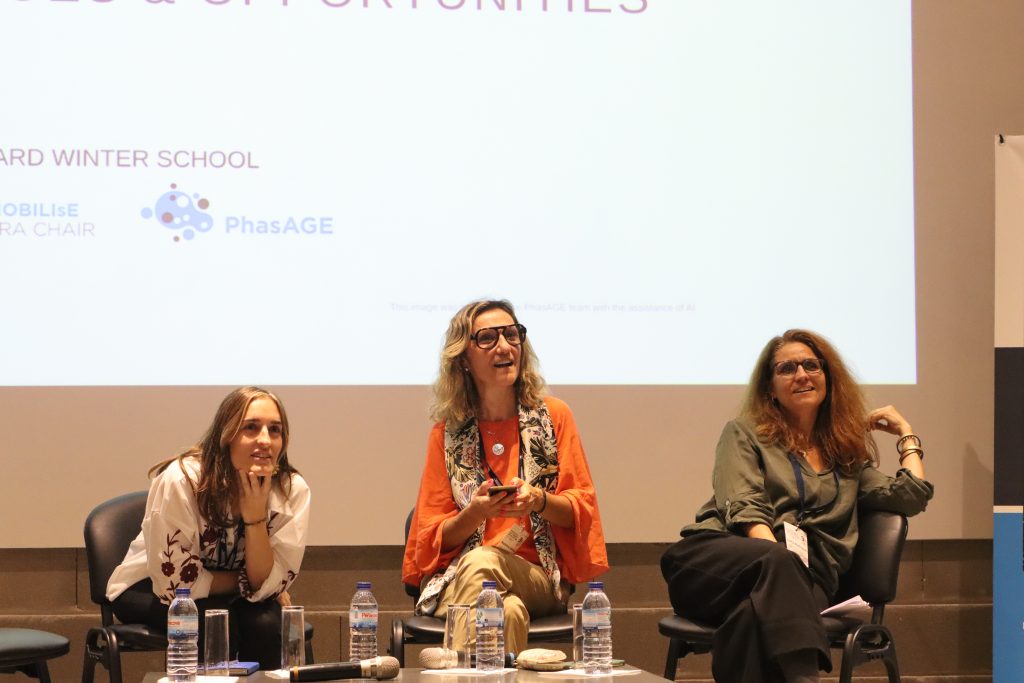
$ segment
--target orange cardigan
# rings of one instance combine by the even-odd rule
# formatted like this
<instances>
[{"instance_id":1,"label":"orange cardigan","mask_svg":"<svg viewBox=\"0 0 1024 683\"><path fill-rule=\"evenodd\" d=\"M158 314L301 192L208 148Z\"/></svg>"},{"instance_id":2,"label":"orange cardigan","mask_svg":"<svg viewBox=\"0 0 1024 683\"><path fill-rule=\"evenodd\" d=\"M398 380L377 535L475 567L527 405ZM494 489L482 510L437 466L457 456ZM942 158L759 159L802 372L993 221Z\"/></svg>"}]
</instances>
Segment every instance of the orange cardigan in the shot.
<instances>
[{"instance_id":1,"label":"orange cardigan","mask_svg":"<svg viewBox=\"0 0 1024 683\"><path fill-rule=\"evenodd\" d=\"M558 398L546 397L545 402L555 430L558 454L559 476L555 494L565 496L571 503L574 515L573 528L551 526L557 549L557 559L563 579L575 584L592 579L606 572L609 567L595 489L573 416L568 406ZM444 424L434 425L429 435L427 453L416 506L406 546L403 564L403 583L417 585L450 563L461 551L461 547L448 552L441 552L441 525L459 512L453 498L445 464L444 441ZM519 449L517 440L507 447L503 463L489 456L487 460L504 483L517 476ZM496 545L518 519L496 517L487 521L483 545ZM529 536L516 553L535 564L539 564L529 517L525 517ZM485 451L489 452L491 443L482 433Z\"/></svg>"}]
</instances>

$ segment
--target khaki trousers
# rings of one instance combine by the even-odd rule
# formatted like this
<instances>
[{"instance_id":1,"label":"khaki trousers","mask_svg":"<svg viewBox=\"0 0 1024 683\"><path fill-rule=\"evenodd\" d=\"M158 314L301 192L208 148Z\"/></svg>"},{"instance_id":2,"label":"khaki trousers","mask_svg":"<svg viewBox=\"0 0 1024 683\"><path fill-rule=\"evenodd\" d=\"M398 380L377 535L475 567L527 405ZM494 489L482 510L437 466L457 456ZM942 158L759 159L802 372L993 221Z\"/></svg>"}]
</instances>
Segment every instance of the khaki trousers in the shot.
<instances>
[{"instance_id":1,"label":"khaki trousers","mask_svg":"<svg viewBox=\"0 0 1024 683\"><path fill-rule=\"evenodd\" d=\"M475 605L485 579L497 582L497 590L503 600L505 616L505 652L519 653L526 649L530 616L537 618L566 612L566 602L555 598L549 579L543 569L521 557L490 546L479 546L461 558L454 578L441 594L435 616L445 619L448 604L464 604ZM568 598L567 591L563 590L564 598ZM459 647L463 644L456 642L454 646ZM475 645L475 635L470 645Z\"/></svg>"}]
</instances>

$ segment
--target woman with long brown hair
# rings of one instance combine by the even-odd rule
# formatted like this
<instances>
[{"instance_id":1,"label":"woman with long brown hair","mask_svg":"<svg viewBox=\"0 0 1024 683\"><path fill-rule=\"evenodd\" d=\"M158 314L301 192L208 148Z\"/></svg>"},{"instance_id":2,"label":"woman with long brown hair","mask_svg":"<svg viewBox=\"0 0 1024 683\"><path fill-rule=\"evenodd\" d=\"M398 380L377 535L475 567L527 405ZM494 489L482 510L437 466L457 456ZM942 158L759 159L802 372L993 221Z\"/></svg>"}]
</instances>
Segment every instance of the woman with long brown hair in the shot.
<instances>
[{"instance_id":1,"label":"woman with long brown hair","mask_svg":"<svg viewBox=\"0 0 1024 683\"><path fill-rule=\"evenodd\" d=\"M142 529L108 582L107 593L116 616L125 623L146 623L159 629L166 627L167 609L177 587L188 587L200 611L200 629L205 609L222 608L230 609L230 650L244 661L257 661L262 669L278 669L280 649L280 606L290 602L287 590L299 572L306 542L310 495L307 484L288 459L289 425L283 404L272 392L256 387L242 387L231 392L222 402L205 436L187 451L154 466Z\"/></svg>"},{"instance_id":2,"label":"woman with long brown hair","mask_svg":"<svg viewBox=\"0 0 1024 683\"><path fill-rule=\"evenodd\" d=\"M444 616L447 604L476 602L483 579L495 581L504 601L506 650L519 653L524 648L530 619L566 611L567 583L585 582L607 571L608 563L594 485L572 413L563 401L544 395L545 384L524 326L508 301L475 301L462 308L450 321L444 345L431 414L436 423L429 436L427 455L403 562L403 582L423 587L415 612Z\"/></svg>"},{"instance_id":3,"label":"woman with long brown hair","mask_svg":"<svg viewBox=\"0 0 1024 683\"><path fill-rule=\"evenodd\" d=\"M718 443L713 476L714 497L697 512L696 522L682 529L683 539L666 551L661 563L674 610L682 616L716 627L711 668L716 681L732 683L759 683L763 681L818 682L819 669L831 670L828 641L819 614L834 598L840 575L849 568L858 535L857 508L880 509L911 515L923 511L934 490L925 479L922 444L907 421L892 405L868 412L860 390L838 353L824 337L805 330L790 330L768 342L756 363L740 418L727 423ZM899 467L894 477L881 473L873 429L896 435Z\"/></svg>"}]
</instances>

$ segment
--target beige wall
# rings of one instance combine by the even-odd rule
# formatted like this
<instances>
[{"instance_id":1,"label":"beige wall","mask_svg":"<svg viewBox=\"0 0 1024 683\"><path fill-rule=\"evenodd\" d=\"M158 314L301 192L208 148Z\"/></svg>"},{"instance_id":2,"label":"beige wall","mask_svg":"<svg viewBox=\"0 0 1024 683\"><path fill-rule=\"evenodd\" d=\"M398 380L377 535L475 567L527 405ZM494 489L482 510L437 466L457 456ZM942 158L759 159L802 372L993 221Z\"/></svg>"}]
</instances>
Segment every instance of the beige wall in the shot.
<instances>
[{"instance_id":1,"label":"beige wall","mask_svg":"<svg viewBox=\"0 0 1024 683\"><path fill-rule=\"evenodd\" d=\"M920 0L913 5L916 218L919 385L869 388L872 404L893 403L902 409L925 441L928 473L939 491L931 510L911 525L915 538L970 538L991 536L993 317L993 137L998 133L1024 133L1024 39L1024 3L1019 0ZM0 458L10 482L2 506L8 522L0 533L0 547L80 546L82 521L93 504L126 490L144 488L146 467L194 440L204 428L225 388L53 388L49 389L0 389ZM736 387L554 387L576 412L598 487L608 538L615 543L670 540L708 494L712 450L722 423L736 410L740 389ZM318 545L399 544L404 516L414 497L425 446L427 389L420 387L360 388L278 388L288 406L294 429L293 459L311 482L315 498L311 542ZM885 469L892 471L895 461L891 440L881 439ZM828 259L819 259L815 266L827 278ZM384 513L375 513L381 500L392 503ZM872 278L872 264L864 263L863 277Z\"/></svg>"}]
</instances>

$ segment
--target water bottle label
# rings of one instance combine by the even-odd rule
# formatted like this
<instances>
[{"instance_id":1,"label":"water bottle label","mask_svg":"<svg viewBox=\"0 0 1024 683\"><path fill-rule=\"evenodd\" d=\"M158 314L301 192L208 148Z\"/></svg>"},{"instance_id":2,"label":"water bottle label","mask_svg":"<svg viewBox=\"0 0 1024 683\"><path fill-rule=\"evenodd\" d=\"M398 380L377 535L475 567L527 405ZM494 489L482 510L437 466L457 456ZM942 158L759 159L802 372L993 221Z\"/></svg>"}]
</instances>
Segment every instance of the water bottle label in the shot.
<instances>
[{"instance_id":1,"label":"water bottle label","mask_svg":"<svg viewBox=\"0 0 1024 683\"><path fill-rule=\"evenodd\" d=\"M476 618L477 628L494 627L503 628L504 622L504 612L502 607L493 607L491 608L478 608Z\"/></svg>"},{"instance_id":2,"label":"water bottle label","mask_svg":"<svg viewBox=\"0 0 1024 683\"><path fill-rule=\"evenodd\" d=\"M366 629L372 629L376 630L378 623L378 609L358 608L352 608L350 611L350 623L353 628Z\"/></svg>"},{"instance_id":3,"label":"water bottle label","mask_svg":"<svg viewBox=\"0 0 1024 683\"><path fill-rule=\"evenodd\" d=\"M593 609L582 609L582 620L584 629L590 629L606 627L610 627L611 623L611 612L610 607L604 607Z\"/></svg>"},{"instance_id":4,"label":"water bottle label","mask_svg":"<svg viewBox=\"0 0 1024 683\"><path fill-rule=\"evenodd\" d=\"M183 615L179 616L168 616L168 636L198 636L198 616L194 615Z\"/></svg>"}]
</instances>

